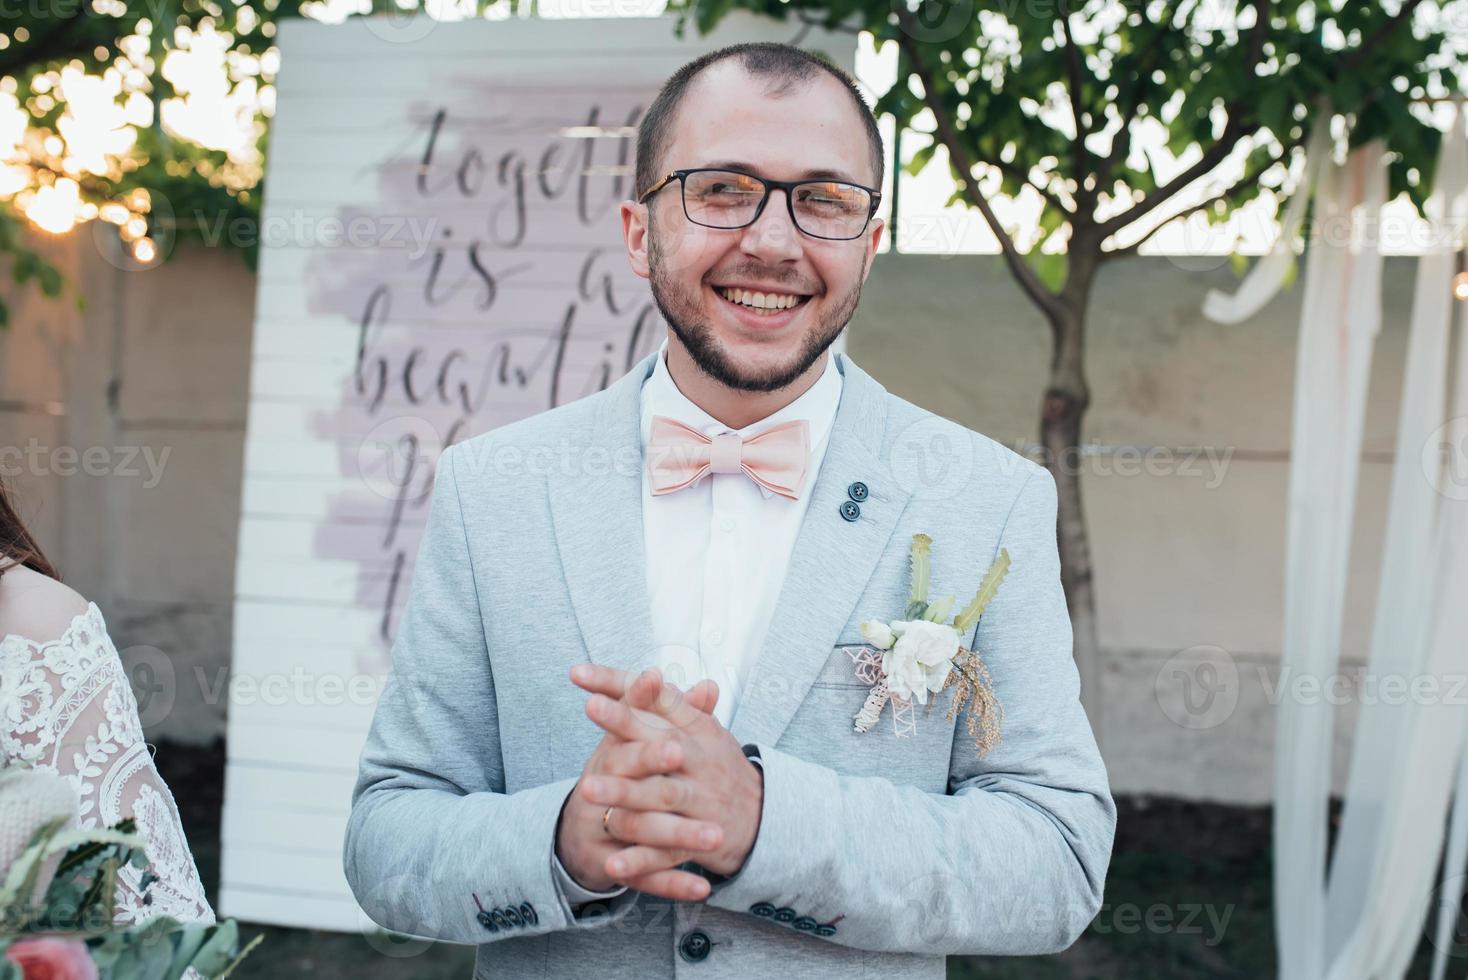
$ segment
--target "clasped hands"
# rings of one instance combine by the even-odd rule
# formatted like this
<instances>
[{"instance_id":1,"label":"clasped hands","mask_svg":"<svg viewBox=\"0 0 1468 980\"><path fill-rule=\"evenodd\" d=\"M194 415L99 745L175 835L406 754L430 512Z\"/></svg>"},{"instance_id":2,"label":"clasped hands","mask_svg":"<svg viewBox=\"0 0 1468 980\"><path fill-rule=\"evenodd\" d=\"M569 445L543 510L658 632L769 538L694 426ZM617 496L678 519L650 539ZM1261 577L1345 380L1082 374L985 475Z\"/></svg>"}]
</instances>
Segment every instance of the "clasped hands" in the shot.
<instances>
[{"instance_id":1,"label":"clasped hands","mask_svg":"<svg viewBox=\"0 0 1468 980\"><path fill-rule=\"evenodd\" d=\"M638 674L593 664L580 664L571 670L571 681L590 693L585 713L605 732L563 808L556 834L555 851L569 875L589 890L603 891L619 885L678 901L700 901L710 893L709 881L678 866L690 860L717 874L729 875L741 868L757 836L763 800L763 774L743 753L740 745L712 714L719 688L712 680L701 681L686 693L665 682L656 667Z\"/></svg>"}]
</instances>

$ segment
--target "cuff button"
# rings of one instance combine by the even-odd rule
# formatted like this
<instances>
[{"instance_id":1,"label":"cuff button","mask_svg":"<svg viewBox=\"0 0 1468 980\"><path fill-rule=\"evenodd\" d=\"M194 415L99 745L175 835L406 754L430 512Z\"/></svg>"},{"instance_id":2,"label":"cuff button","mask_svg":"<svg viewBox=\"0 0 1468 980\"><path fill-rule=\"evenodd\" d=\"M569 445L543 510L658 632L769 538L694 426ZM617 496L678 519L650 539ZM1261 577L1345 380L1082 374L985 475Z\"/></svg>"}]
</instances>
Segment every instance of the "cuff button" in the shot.
<instances>
[{"instance_id":1,"label":"cuff button","mask_svg":"<svg viewBox=\"0 0 1468 980\"><path fill-rule=\"evenodd\" d=\"M764 902L760 902L750 907L749 911L756 916L767 918L774 917L776 910L772 903Z\"/></svg>"}]
</instances>

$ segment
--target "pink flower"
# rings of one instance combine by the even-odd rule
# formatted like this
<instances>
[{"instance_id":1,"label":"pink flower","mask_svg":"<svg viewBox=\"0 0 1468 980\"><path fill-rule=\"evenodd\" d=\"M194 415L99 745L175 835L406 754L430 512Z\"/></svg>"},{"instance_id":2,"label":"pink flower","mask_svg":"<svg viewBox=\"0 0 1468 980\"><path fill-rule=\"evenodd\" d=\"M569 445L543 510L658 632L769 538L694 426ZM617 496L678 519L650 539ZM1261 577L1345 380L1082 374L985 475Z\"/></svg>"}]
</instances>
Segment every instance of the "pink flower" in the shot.
<instances>
[{"instance_id":1,"label":"pink flower","mask_svg":"<svg viewBox=\"0 0 1468 980\"><path fill-rule=\"evenodd\" d=\"M65 940L54 938L32 938L13 943L6 949L6 957L21 968L24 980L97 980L98 972L85 943L75 940Z\"/></svg>"}]
</instances>

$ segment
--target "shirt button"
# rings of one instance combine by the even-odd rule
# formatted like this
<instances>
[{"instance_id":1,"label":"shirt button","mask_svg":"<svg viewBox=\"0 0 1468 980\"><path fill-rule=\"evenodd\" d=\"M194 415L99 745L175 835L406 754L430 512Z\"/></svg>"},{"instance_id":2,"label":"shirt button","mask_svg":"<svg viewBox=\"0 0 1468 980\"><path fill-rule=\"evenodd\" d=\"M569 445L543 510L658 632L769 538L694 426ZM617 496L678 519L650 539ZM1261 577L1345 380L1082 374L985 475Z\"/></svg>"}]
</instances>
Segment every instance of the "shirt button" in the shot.
<instances>
[{"instance_id":1,"label":"shirt button","mask_svg":"<svg viewBox=\"0 0 1468 980\"><path fill-rule=\"evenodd\" d=\"M723 634L719 631L714 631L709 634L709 642L714 645L720 644L723 640Z\"/></svg>"}]
</instances>

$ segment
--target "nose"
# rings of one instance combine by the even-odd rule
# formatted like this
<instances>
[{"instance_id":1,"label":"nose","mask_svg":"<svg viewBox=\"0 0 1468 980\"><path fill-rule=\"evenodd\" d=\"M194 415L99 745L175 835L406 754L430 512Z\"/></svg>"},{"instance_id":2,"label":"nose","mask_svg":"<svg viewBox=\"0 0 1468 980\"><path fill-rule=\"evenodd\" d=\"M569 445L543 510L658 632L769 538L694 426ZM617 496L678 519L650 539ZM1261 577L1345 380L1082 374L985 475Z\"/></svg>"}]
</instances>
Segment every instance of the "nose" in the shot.
<instances>
[{"instance_id":1,"label":"nose","mask_svg":"<svg viewBox=\"0 0 1468 980\"><path fill-rule=\"evenodd\" d=\"M793 223L788 203L788 192L782 189L776 189L771 192L759 217L742 231L741 247L744 252L768 262L799 260L803 253L802 235Z\"/></svg>"}]
</instances>

